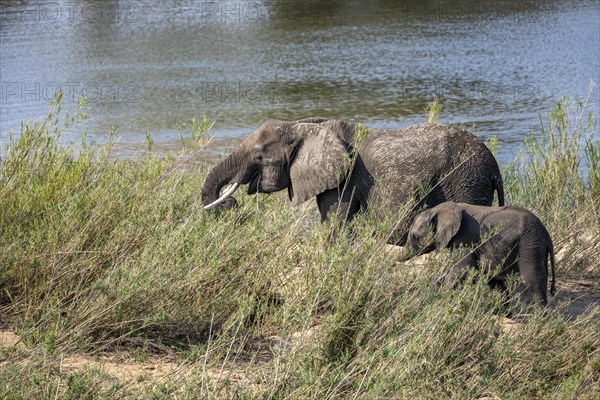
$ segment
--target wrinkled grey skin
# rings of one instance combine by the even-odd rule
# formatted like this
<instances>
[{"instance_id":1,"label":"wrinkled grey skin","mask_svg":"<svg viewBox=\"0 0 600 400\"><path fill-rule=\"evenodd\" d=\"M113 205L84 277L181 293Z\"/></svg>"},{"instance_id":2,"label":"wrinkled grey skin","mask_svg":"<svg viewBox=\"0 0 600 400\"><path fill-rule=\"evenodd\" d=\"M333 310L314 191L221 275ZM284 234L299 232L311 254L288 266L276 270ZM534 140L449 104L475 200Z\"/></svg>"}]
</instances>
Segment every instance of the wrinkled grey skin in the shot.
<instances>
[{"instance_id":1,"label":"wrinkled grey skin","mask_svg":"<svg viewBox=\"0 0 600 400\"><path fill-rule=\"evenodd\" d=\"M409 230L407 244L416 255L433 248L440 249L446 248L461 249L460 260L450 273L450 279L457 280L464 276L468 267L502 267L497 274L493 276L490 282L493 286L499 285L505 289L504 282L507 274L518 271L533 297L543 305L547 305L548 256L550 256L552 273L551 294L555 293L555 264L552 240L546 228L534 214L525 209L511 206L501 207L490 207L450 202L446 202L418 214ZM431 243L424 243L430 230L434 233Z\"/></svg>"},{"instance_id":2,"label":"wrinkled grey skin","mask_svg":"<svg viewBox=\"0 0 600 400\"><path fill-rule=\"evenodd\" d=\"M504 202L502 181L497 162L487 147L472 134L456 127L432 124L419 124L400 130L369 129L367 137L358 145L355 138L359 125L346 121L325 119L316 117L293 122L269 120L246 139L225 159L211 170L202 189L202 201L205 206L216 200L222 188L229 183L249 184L248 193L268 193L286 189L293 204L297 205L315 196L323 222L329 214L336 213L349 221L357 212L373 207L379 212L397 212L407 200L415 196L419 199L414 211L426 205L430 207L448 200L491 206L495 189L501 206ZM408 227L416 212L412 212L398 227L390 243L404 244ZM220 210L236 206L236 200L231 197L214 208ZM422 197L419 192L421 187L434 188Z\"/></svg>"}]
</instances>

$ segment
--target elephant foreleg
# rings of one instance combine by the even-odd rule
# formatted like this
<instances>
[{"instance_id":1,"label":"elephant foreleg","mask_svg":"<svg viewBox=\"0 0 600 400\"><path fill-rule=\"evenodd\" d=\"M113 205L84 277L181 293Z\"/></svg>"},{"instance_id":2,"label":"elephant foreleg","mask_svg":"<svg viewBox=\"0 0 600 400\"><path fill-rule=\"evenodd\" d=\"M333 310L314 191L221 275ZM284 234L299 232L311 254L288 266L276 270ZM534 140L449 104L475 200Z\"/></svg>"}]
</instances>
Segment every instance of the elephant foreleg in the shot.
<instances>
[{"instance_id":1,"label":"elephant foreleg","mask_svg":"<svg viewBox=\"0 0 600 400\"><path fill-rule=\"evenodd\" d=\"M360 209L360 202L355 191L355 187L351 188L339 189L337 188L328 190L317 195L317 202L321 217L321 222L325 222L330 214L336 215L343 221L350 222L354 216Z\"/></svg>"},{"instance_id":2,"label":"elephant foreleg","mask_svg":"<svg viewBox=\"0 0 600 400\"><path fill-rule=\"evenodd\" d=\"M450 284L455 285L464 280L468 271L470 267L474 266L475 262L475 256L472 250L467 248L462 248L455 251L458 255L458 261L452 266L450 270L445 277L442 277L442 279L446 279Z\"/></svg>"}]
</instances>

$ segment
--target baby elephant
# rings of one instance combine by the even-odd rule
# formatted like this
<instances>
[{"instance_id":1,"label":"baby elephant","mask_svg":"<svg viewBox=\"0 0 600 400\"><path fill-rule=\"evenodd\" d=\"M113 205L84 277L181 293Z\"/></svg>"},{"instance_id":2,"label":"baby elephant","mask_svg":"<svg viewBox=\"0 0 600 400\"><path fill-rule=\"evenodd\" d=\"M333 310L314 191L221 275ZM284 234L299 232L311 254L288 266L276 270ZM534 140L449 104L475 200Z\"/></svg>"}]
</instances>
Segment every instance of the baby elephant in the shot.
<instances>
[{"instance_id":1,"label":"baby elephant","mask_svg":"<svg viewBox=\"0 0 600 400\"><path fill-rule=\"evenodd\" d=\"M491 279L490 284L500 284L503 288L506 274L518 270L528 289L541 304L547 305L547 283L548 277L547 256L550 255L552 271L551 294L555 294L555 264L553 246L550 235L540 220L531 212L522 208L509 206L503 207L491 207L449 202L445 202L433 208L422 211L415 219L409 231L407 243L416 254L436 249L449 248L460 248L464 255L450 273L452 279L457 279L465 274L467 267L480 265L482 258L490 262L492 267L502 266L500 272ZM433 233L433 243L422 243L431 229Z\"/></svg>"}]
</instances>

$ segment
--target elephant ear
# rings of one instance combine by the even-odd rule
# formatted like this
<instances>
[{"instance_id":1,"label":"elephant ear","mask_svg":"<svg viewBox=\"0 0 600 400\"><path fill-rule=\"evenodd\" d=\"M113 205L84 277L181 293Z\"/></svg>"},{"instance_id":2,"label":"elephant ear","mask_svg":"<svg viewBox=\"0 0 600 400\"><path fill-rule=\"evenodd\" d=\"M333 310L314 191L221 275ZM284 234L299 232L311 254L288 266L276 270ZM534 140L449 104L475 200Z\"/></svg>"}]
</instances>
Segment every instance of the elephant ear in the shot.
<instances>
[{"instance_id":1,"label":"elephant ear","mask_svg":"<svg viewBox=\"0 0 600 400\"><path fill-rule=\"evenodd\" d=\"M297 138L297 146L291 161L290 172L291 185L289 187L289 196L292 204L297 205L327 190L335 188L344 180L350 164L350 158L345 144L334 131L328 129L313 123L300 123L293 126L294 134Z\"/></svg>"},{"instance_id":2,"label":"elephant ear","mask_svg":"<svg viewBox=\"0 0 600 400\"><path fill-rule=\"evenodd\" d=\"M434 238L434 242L436 249L446 248L452 239L458 232L461 225L462 217L462 210L456 203L447 203L438 208L434 213L437 224L436 232Z\"/></svg>"}]
</instances>

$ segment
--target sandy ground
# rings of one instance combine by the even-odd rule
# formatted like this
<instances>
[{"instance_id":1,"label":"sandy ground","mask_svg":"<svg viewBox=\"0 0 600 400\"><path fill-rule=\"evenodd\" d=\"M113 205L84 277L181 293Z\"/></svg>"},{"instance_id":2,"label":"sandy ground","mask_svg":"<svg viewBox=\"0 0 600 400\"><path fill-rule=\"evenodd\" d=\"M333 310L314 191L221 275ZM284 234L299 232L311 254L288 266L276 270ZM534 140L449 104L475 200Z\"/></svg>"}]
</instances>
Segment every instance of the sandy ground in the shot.
<instances>
[{"instance_id":1,"label":"sandy ground","mask_svg":"<svg viewBox=\"0 0 600 400\"><path fill-rule=\"evenodd\" d=\"M550 302L551 306L569 301L564 312L570 317L575 318L587 310L592 307L600 307L600 282L596 281L575 279L567 279L563 280L557 279L557 292L555 297Z\"/></svg>"}]
</instances>

